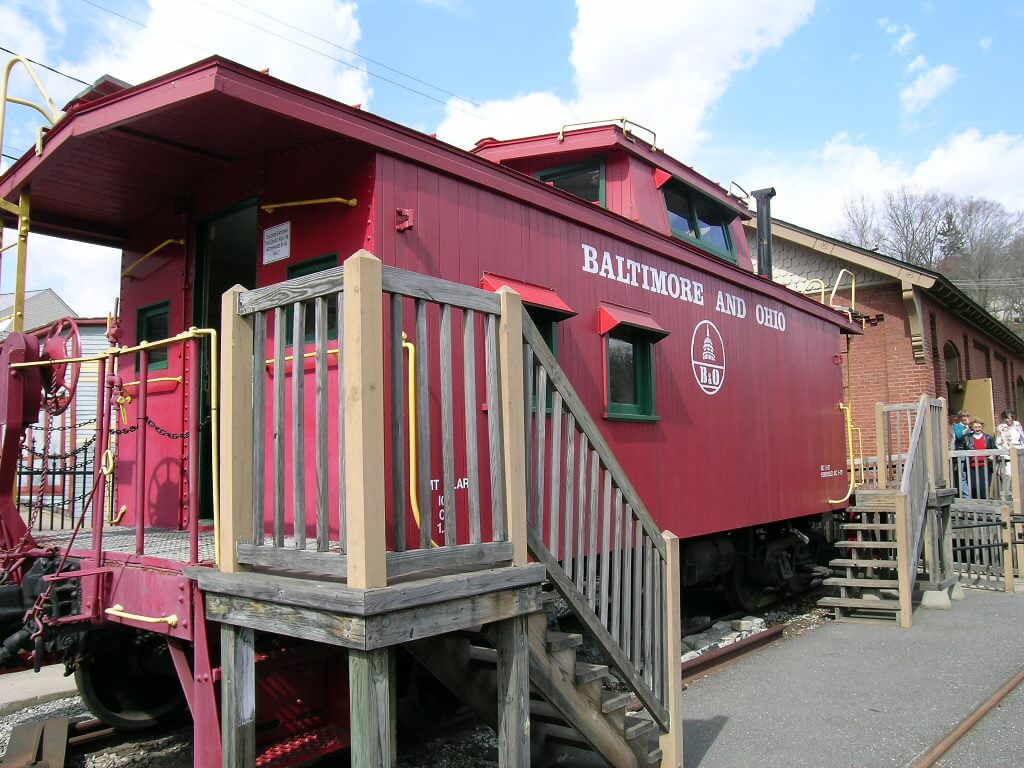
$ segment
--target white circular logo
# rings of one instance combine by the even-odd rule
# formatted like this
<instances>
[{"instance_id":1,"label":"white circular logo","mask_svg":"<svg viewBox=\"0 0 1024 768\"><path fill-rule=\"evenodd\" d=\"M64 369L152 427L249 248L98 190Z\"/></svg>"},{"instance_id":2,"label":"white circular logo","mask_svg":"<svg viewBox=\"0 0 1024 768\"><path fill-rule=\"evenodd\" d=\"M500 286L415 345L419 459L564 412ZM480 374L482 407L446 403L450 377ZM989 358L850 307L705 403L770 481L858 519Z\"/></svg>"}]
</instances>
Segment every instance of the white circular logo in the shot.
<instances>
[{"instance_id":1,"label":"white circular logo","mask_svg":"<svg viewBox=\"0 0 1024 768\"><path fill-rule=\"evenodd\" d=\"M710 320L704 320L697 324L693 334L691 345L691 359L695 378L704 394L713 395L719 391L724 383L726 364L724 342L718 329Z\"/></svg>"}]
</instances>

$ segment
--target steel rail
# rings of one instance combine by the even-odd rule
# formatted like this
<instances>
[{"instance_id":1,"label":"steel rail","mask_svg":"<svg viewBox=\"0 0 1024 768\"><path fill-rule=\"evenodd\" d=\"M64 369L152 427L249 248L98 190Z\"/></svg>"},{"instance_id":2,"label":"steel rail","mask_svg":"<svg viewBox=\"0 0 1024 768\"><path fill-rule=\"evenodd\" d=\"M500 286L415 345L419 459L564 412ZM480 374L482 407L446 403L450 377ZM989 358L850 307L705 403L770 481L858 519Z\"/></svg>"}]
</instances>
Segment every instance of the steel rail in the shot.
<instances>
[{"instance_id":1,"label":"steel rail","mask_svg":"<svg viewBox=\"0 0 1024 768\"><path fill-rule=\"evenodd\" d=\"M953 728L947 735L937 742L925 753L912 764L912 768L930 768L955 744L979 722L987 713L997 705L1011 692L1024 681L1024 668L1022 668L989 698L970 713Z\"/></svg>"},{"instance_id":2,"label":"steel rail","mask_svg":"<svg viewBox=\"0 0 1024 768\"><path fill-rule=\"evenodd\" d=\"M784 625L780 624L762 631L718 649L704 653L682 665L682 682L688 683L698 678L732 665L748 655L777 640L782 639Z\"/></svg>"}]
</instances>

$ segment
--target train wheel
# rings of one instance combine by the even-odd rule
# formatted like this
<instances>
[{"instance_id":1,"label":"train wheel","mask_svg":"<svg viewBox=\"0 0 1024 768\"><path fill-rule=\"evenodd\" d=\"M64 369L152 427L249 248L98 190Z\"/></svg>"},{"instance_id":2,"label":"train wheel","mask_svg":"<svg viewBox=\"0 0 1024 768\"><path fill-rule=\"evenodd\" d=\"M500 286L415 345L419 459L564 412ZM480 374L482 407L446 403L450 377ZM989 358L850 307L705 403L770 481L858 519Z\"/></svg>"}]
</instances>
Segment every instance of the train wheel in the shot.
<instances>
[{"instance_id":1,"label":"train wheel","mask_svg":"<svg viewBox=\"0 0 1024 768\"><path fill-rule=\"evenodd\" d=\"M744 559L737 557L733 568L724 578L725 596L734 610L753 611L759 606L764 594L764 587L754 583L747 578L745 563Z\"/></svg>"},{"instance_id":2,"label":"train wheel","mask_svg":"<svg viewBox=\"0 0 1024 768\"><path fill-rule=\"evenodd\" d=\"M82 643L81 659L75 678L79 692L88 709L101 721L115 728L133 730L148 728L177 718L186 711L186 702L164 639L159 635L118 628L90 632Z\"/></svg>"}]
</instances>

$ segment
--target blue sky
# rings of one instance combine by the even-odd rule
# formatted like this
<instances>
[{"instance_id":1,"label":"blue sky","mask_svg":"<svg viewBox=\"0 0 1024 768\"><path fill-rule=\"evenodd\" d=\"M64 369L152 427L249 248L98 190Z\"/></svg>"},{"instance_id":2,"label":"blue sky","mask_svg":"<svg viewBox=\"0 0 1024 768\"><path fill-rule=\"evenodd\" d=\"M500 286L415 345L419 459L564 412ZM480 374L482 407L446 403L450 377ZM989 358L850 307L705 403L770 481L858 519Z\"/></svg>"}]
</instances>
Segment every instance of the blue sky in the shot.
<instances>
[{"instance_id":1,"label":"blue sky","mask_svg":"<svg viewBox=\"0 0 1024 768\"><path fill-rule=\"evenodd\" d=\"M661 147L724 185L734 180L747 189L775 185L777 215L828 233L839 228L843 199L853 195L876 197L901 184L990 197L1015 210L1024 210L1024 131L1017 79L1024 63L1019 41L1024 35L1024 2L962 4L951 0L889 2L821 0L662 0L486 3L467 0L293 0L289 5L262 0L7 0L0 9L0 44L88 82L106 72L135 83L216 52L318 91L466 147L482 136L506 137L557 130L562 123L624 115L655 130ZM75 257L98 277L70 282L50 256L68 248L35 237L29 287L55 287L80 312L104 312L116 288L116 258L94 248ZM12 106L3 152L15 155L32 143L35 114ZM44 73L46 84L62 104L82 86L57 75ZM31 96L24 74L18 74L12 87L16 95ZM4 260L0 290L11 290L10 259Z\"/></svg>"}]
</instances>

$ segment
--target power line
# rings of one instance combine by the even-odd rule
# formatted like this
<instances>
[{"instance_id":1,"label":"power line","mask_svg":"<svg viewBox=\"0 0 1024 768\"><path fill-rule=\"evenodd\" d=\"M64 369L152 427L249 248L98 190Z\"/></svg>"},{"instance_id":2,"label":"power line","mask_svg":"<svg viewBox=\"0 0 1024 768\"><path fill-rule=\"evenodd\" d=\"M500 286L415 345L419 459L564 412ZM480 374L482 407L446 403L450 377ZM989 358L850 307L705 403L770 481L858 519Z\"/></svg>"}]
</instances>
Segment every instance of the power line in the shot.
<instances>
[{"instance_id":1,"label":"power line","mask_svg":"<svg viewBox=\"0 0 1024 768\"><path fill-rule=\"evenodd\" d=\"M31 63L51 72L62 76L68 79L86 86L91 84L74 76L65 73L53 67L17 53L0 45L0 50L14 56L20 56Z\"/></svg>"},{"instance_id":2,"label":"power line","mask_svg":"<svg viewBox=\"0 0 1024 768\"><path fill-rule=\"evenodd\" d=\"M148 25L142 22L104 6L90 0L81 0L86 4L100 10L145 29L149 29ZM205 55L209 55L210 51L201 47L190 41L179 38L169 33L161 31L160 33L174 41L188 46L199 51Z\"/></svg>"},{"instance_id":3,"label":"power line","mask_svg":"<svg viewBox=\"0 0 1024 768\"><path fill-rule=\"evenodd\" d=\"M374 65L395 73L410 80L414 81L452 97L460 99L479 108L480 104L460 95L409 74L403 71L347 48L329 39L320 36L310 31L292 24L287 21L238 0L228 0L232 3L294 30L300 32Z\"/></svg>"}]
</instances>

